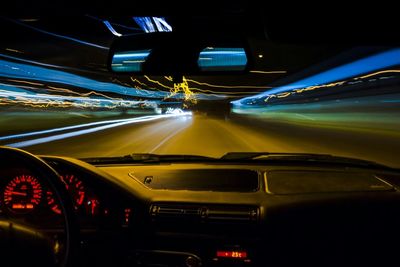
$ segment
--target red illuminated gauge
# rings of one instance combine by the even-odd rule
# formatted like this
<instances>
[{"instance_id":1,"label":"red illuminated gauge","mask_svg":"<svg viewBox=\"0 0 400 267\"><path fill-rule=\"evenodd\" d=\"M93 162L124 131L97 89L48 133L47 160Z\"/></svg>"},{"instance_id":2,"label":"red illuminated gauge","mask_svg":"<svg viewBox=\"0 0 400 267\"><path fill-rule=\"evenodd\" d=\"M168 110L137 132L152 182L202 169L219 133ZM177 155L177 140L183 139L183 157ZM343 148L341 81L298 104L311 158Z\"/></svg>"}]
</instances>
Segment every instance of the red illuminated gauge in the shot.
<instances>
[{"instance_id":1,"label":"red illuminated gauge","mask_svg":"<svg viewBox=\"0 0 400 267\"><path fill-rule=\"evenodd\" d=\"M65 175L61 176L62 180L66 183L66 187L72 198L75 209L77 209L81 206L83 205L85 198L85 189L83 183L78 178L73 175Z\"/></svg>"},{"instance_id":2,"label":"red illuminated gauge","mask_svg":"<svg viewBox=\"0 0 400 267\"><path fill-rule=\"evenodd\" d=\"M93 216L98 214L99 210L99 201L97 199L93 198L94 199L90 199L87 201L87 205L86 207L88 212Z\"/></svg>"},{"instance_id":3,"label":"red illuminated gauge","mask_svg":"<svg viewBox=\"0 0 400 267\"><path fill-rule=\"evenodd\" d=\"M53 193L51 191L47 191L46 196L47 202L51 210L57 214L61 214L61 210L59 205L54 198Z\"/></svg>"},{"instance_id":4,"label":"red illuminated gauge","mask_svg":"<svg viewBox=\"0 0 400 267\"><path fill-rule=\"evenodd\" d=\"M11 210L17 212L26 212L34 209L38 204L39 206L42 196L42 189L40 184L36 178L32 176L28 175L22 175L16 177L9 182L6 187L4 193L4 202L7 207Z\"/></svg>"}]
</instances>

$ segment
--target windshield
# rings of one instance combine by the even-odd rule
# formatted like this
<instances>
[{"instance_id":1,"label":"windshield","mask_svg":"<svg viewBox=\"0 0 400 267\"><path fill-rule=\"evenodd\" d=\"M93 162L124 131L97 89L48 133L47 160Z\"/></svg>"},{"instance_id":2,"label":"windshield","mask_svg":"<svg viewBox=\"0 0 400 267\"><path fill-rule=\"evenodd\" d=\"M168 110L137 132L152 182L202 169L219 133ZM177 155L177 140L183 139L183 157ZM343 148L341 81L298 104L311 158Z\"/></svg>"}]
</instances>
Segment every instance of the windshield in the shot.
<instances>
[{"instance_id":1,"label":"windshield","mask_svg":"<svg viewBox=\"0 0 400 267\"><path fill-rule=\"evenodd\" d=\"M400 149L400 48L393 47L276 42L251 36L247 39L251 53L251 67L246 74L234 75L183 76L179 82L171 76L156 76L120 74L108 70L107 65L111 45L115 39L128 34L142 35L152 31L169 32L174 30L174 24L165 17L144 17L109 19L90 15L72 19L32 17L0 19L2 32L8 35L0 41L0 144L23 149L36 154L60 155L81 158L108 157L139 153L196 155L218 157L230 152L313 153L349 157L373 161L392 167L400 167L397 154ZM205 49L199 61L205 66L219 56L210 55L213 47ZM118 64L135 64L141 61L134 58ZM229 51L225 48L218 53Z\"/></svg>"}]
</instances>

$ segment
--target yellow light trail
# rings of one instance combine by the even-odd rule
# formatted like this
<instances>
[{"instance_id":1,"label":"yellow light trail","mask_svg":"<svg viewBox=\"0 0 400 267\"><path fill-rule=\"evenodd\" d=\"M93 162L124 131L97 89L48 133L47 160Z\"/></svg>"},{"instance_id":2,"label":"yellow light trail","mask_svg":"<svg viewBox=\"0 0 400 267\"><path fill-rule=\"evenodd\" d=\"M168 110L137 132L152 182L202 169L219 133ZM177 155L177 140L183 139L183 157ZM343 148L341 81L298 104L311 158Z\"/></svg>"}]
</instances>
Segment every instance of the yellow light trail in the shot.
<instances>
[{"instance_id":1,"label":"yellow light trail","mask_svg":"<svg viewBox=\"0 0 400 267\"><path fill-rule=\"evenodd\" d=\"M195 94L192 90L196 90L200 91L202 89L194 88L189 89L189 86L185 77L182 78L184 79L183 83L178 84L174 84L174 86L173 87L165 85L158 81L150 78L146 75L144 77L150 82L157 84L164 88L168 89L171 93L170 95L163 99L169 98L175 95L181 91L183 92L184 96L184 97L186 101L191 99L192 103L194 100L192 99ZM172 77L165 76L167 80L172 81Z\"/></svg>"},{"instance_id":2,"label":"yellow light trail","mask_svg":"<svg viewBox=\"0 0 400 267\"><path fill-rule=\"evenodd\" d=\"M400 70L382 70L384 71L380 71L370 74L356 78L354 79L362 79L369 78L369 77L381 74L388 73L400 73Z\"/></svg>"},{"instance_id":3,"label":"yellow light trail","mask_svg":"<svg viewBox=\"0 0 400 267\"><path fill-rule=\"evenodd\" d=\"M114 79L113 77L112 82L116 82L115 81L120 84L127 87L131 87L132 86L126 83L124 83L115 78Z\"/></svg>"},{"instance_id":4,"label":"yellow light trail","mask_svg":"<svg viewBox=\"0 0 400 267\"><path fill-rule=\"evenodd\" d=\"M47 98L47 96L56 97L66 97L65 95L61 95L53 94L49 95L45 94L36 94L34 95L42 98L33 98L22 96L17 95L14 100L9 98L0 96L0 103L3 105L11 105L16 104L38 108L46 108L50 107L65 108L71 107L86 108L95 108L102 107L110 109L113 109L117 107L117 105L105 106L101 106L100 103L104 99L94 99L86 97L87 99L83 100L87 102L79 103L75 102L76 100L83 101L79 97L85 97L80 94L76 92L72 92L80 95L78 97L72 96L68 96L72 99L68 100L55 100ZM106 101L123 101L123 99L116 99L110 98ZM61 91L59 90L62 89L69 91L69 89L61 88L57 88L57 91ZM18 86L24 88L30 88L27 86ZM86 96L94 92L90 92L85 94ZM3 91L5 90L0 90L0 94Z\"/></svg>"},{"instance_id":5,"label":"yellow light trail","mask_svg":"<svg viewBox=\"0 0 400 267\"><path fill-rule=\"evenodd\" d=\"M332 87L340 85L342 85L347 81L339 81L341 82L336 82L322 85L312 86L300 89L295 89L294 92L298 93L302 93L304 91L309 91L321 88Z\"/></svg>"},{"instance_id":6,"label":"yellow light trail","mask_svg":"<svg viewBox=\"0 0 400 267\"><path fill-rule=\"evenodd\" d=\"M5 48L6 52L7 51L23 54L25 52L14 49L9 48Z\"/></svg>"},{"instance_id":7,"label":"yellow light trail","mask_svg":"<svg viewBox=\"0 0 400 267\"><path fill-rule=\"evenodd\" d=\"M196 84L210 87L221 88L231 89L232 88L245 88L258 89L262 89L271 88L273 87L267 86L261 86L243 85L236 86L234 85L217 85L203 82L199 82L195 80L191 79L187 79L188 82L191 82Z\"/></svg>"},{"instance_id":8,"label":"yellow light trail","mask_svg":"<svg viewBox=\"0 0 400 267\"><path fill-rule=\"evenodd\" d=\"M162 87L169 90L173 90L174 88L170 86L167 86L156 80L153 80L151 79L146 75L143 76L150 82L157 84Z\"/></svg>"},{"instance_id":9,"label":"yellow light trail","mask_svg":"<svg viewBox=\"0 0 400 267\"><path fill-rule=\"evenodd\" d=\"M283 98L288 96L292 94L289 92L285 92L283 93L282 93L275 95L279 98Z\"/></svg>"},{"instance_id":10,"label":"yellow light trail","mask_svg":"<svg viewBox=\"0 0 400 267\"><path fill-rule=\"evenodd\" d=\"M192 91L198 91L203 93L216 95L220 94L227 95L234 95L247 94L251 94L260 93L258 92L251 92L247 91L243 92L227 92L215 91L203 89L192 87L191 86ZM170 76L164 76L165 79L172 82L173 80L174 79ZM187 79L185 77L186 81L193 81L195 80ZM198 83L200 82L195 81Z\"/></svg>"},{"instance_id":11,"label":"yellow light trail","mask_svg":"<svg viewBox=\"0 0 400 267\"><path fill-rule=\"evenodd\" d=\"M215 91L197 88L195 87L191 87L191 91L194 92L199 92L207 94L218 95L238 95L255 94L260 92L251 92L247 91L241 92L225 92ZM248 87L244 86L236 86L231 87L229 86L213 85L205 83L198 82L192 79L187 79L185 78L187 82L191 82L196 83L200 85L207 85L211 87L228 88L226 89L237 88L259 88L266 89L264 88L269 88L271 87L257 86L252 86ZM166 89L171 90L169 91L174 90L174 88L161 83L160 81L154 80L148 77L149 76L143 76L150 82L156 84ZM139 81L138 79L134 79L131 77L132 82L137 82L141 85L145 87L150 89L154 89L158 91L163 91L153 87L152 87L144 83ZM171 82L174 80L171 76L164 76L165 79Z\"/></svg>"},{"instance_id":12,"label":"yellow light trail","mask_svg":"<svg viewBox=\"0 0 400 267\"><path fill-rule=\"evenodd\" d=\"M17 96L16 100L13 100L5 98L0 98L1 99L0 104L3 105L13 105L18 104L20 105L27 106L35 108L41 108L56 107L67 108L73 106L73 104L69 102L59 101L50 100L48 101L35 101L18 97ZM74 106L81 107L83 106L75 105Z\"/></svg>"},{"instance_id":13,"label":"yellow light trail","mask_svg":"<svg viewBox=\"0 0 400 267\"><path fill-rule=\"evenodd\" d=\"M48 85L47 88L37 88L28 86L24 86L18 85L19 88L24 88L32 90L42 89L47 91L54 92L59 92L72 94L83 97L89 97L93 95L100 96L111 100L122 101L125 99L119 98L115 98L95 91L91 91L86 93L82 93L71 90L66 88L51 86ZM22 80L7 79L7 81L30 84L31 85L41 86L45 86L44 84L38 83ZM57 96L63 96L61 95L54 95Z\"/></svg>"},{"instance_id":14,"label":"yellow light trail","mask_svg":"<svg viewBox=\"0 0 400 267\"><path fill-rule=\"evenodd\" d=\"M183 92L185 101L191 101L192 103L196 103L196 101L193 97L194 93L190 90L187 80L184 76L183 78L183 82L181 83L174 83L174 87L171 91L171 96L172 96L181 91Z\"/></svg>"},{"instance_id":15,"label":"yellow light trail","mask_svg":"<svg viewBox=\"0 0 400 267\"><path fill-rule=\"evenodd\" d=\"M288 72L286 71L267 71L253 70L248 71L251 73L264 74L285 74Z\"/></svg>"},{"instance_id":16,"label":"yellow light trail","mask_svg":"<svg viewBox=\"0 0 400 267\"><path fill-rule=\"evenodd\" d=\"M130 77L131 81L135 83L135 82L148 89L156 90L157 91L163 92L163 91L155 87L152 87L142 82L135 78L135 79L132 77Z\"/></svg>"},{"instance_id":17,"label":"yellow light trail","mask_svg":"<svg viewBox=\"0 0 400 267\"><path fill-rule=\"evenodd\" d=\"M74 94L79 96L86 97L94 95L100 96L111 100L122 101L124 100L121 98L114 98L98 92L92 91L86 93L82 93L76 92L66 88L57 87L51 86L46 86L49 88L45 90L51 91L69 93Z\"/></svg>"},{"instance_id":18,"label":"yellow light trail","mask_svg":"<svg viewBox=\"0 0 400 267\"><path fill-rule=\"evenodd\" d=\"M7 81L22 83L33 85L40 86L44 86L44 84L40 83L34 82L23 80L17 80L11 79L7 79Z\"/></svg>"}]
</instances>

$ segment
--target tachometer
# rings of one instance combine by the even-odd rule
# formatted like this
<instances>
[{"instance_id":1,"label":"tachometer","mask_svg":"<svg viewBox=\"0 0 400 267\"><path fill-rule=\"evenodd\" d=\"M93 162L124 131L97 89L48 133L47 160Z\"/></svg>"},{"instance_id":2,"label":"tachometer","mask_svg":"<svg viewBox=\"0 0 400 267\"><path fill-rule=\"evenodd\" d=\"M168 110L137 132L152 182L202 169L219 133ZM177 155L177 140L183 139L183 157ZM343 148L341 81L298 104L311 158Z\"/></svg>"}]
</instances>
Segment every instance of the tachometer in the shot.
<instances>
[{"instance_id":1,"label":"tachometer","mask_svg":"<svg viewBox=\"0 0 400 267\"><path fill-rule=\"evenodd\" d=\"M62 180L66 183L66 187L72 198L75 208L79 208L84 202L85 198L85 189L83 183L78 178L73 175L65 175L61 176Z\"/></svg>"},{"instance_id":2,"label":"tachometer","mask_svg":"<svg viewBox=\"0 0 400 267\"><path fill-rule=\"evenodd\" d=\"M40 204L42 197L42 189L41 185L36 178L30 175L20 175L11 180L7 185L4 192L4 202L7 207L11 210L17 212L26 212L33 209Z\"/></svg>"},{"instance_id":3,"label":"tachometer","mask_svg":"<svg viewBox=\"0 0 400 267\"><path fill-rule=\"evenodd\" d=\"M64 181L66 188L68 191L72 199L74 206L75 209L77 209L84 204L86 194L85 192L85 188L82 182L75 176L71 174L72 175L61 175L61 179ZM53 194L51 191L47 191L47 192L46 196L49 207L57 214L61 214L61 210L59 205L54 198Z\"/></svg>"},{"instance_id":4,"label":"tachometer","mask_svg":"<svg viewBox=\"0 0 400 267\"><path fill-rule=\"evenodd\" d=\"M47 191L46 195L47 201L48 204L51 210L57 214L61 214L62 213L59 204L58 204L53 196L53 195L52 191Z\"/></svg>"}]
</instances>

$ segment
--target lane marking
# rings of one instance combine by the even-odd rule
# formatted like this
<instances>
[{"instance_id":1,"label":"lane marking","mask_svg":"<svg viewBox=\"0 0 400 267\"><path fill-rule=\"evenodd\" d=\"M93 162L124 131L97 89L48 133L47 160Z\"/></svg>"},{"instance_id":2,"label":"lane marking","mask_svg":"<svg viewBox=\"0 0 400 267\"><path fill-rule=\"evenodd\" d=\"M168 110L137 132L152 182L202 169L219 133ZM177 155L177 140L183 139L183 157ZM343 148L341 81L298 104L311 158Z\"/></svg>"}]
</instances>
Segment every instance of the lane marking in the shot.
<instances>
[{"instance_id":1,"label":"lane marking","mask_svg":"<svg viewBox=\"0 0 400 267\"><path fill-rule=\"evenodd\" d=\"M315 119L309 116L308 116L301 114L296 113L297 116L310 120L313 120L314 122Z\"/></svg>"},{"instance_id":2,"label":"lane marking","mask_svg":"<svg viewBox=\"0 0 400 267\"><path fill-rule=\"evenodd\" d=\"M151 150L150 151L149 153L153 153L155 151L163 145L173 137L185 129L189 127L190 123L189 125L187 125L176 131L172 133L165 138L156 146Z\"/></svg>"}]
</instances>

